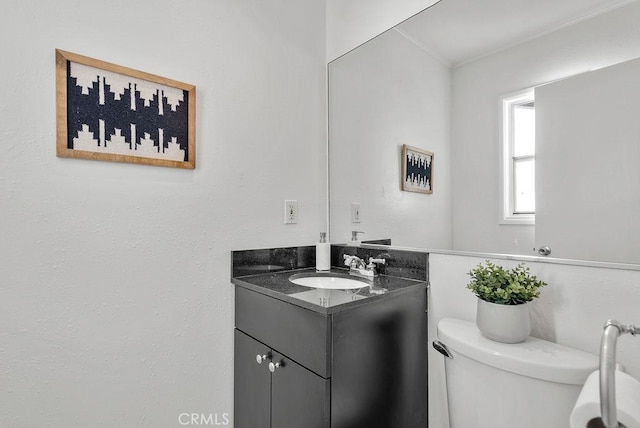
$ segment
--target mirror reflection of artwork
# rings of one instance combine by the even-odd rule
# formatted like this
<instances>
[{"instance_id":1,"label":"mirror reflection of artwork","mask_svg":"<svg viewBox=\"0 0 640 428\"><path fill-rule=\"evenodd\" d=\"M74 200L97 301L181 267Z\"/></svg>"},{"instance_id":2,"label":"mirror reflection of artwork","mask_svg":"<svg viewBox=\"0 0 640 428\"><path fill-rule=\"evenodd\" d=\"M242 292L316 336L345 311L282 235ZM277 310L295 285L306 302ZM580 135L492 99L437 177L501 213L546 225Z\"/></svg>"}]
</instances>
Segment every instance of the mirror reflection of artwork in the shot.
<instances>
[{"instance_id":1,"label":"mirror reflection of artwork","mask_svg":"<svg viewBox=\"0 0 640 428\"><path fill-rule=\"evenodd\" d=\"M434 153L406 145L402 146L402 157L403 161L402 166L402 190L416 192L431 194L433 191L433 161Z\"/></svg>"}]
</instances>

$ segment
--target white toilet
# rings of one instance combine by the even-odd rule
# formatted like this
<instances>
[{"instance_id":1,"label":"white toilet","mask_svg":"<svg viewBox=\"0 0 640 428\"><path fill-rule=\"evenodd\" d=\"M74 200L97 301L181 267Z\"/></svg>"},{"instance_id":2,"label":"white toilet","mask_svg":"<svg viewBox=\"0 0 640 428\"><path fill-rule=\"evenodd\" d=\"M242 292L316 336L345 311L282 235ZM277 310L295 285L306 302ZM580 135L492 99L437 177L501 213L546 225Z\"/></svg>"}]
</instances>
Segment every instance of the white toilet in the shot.
<instances>
[{"instance_id":1,"label":"white toilet","mask_svg":"<svg viewBox=\"0 0 640 428\"><path fill-rule=\"evenodd\" d=\"M569 417L583 385L589 374L598 368L598 356L550 342L530 337L524 342L517 344L505 344L493 341L482 336L474 323L445 317L438 324L438 341L434 342L434 347L444 353L449 352L452 358L445 358L447 393L451 428L568 428Z\"/></svg>"}]
</instances>

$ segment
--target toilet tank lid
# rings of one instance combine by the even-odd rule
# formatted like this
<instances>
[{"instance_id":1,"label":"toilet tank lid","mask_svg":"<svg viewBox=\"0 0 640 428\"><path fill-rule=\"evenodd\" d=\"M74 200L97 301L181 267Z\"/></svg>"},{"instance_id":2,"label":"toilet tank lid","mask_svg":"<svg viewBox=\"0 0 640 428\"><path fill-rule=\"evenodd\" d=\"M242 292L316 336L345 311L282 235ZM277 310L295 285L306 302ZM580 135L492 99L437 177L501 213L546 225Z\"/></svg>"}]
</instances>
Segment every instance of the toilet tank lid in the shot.
<instances>
[{"instance_id":1,"label":"toilet tank lid","mask_svg":"<svg viewBox=\"0 0 640 428\"><path fill-rule=\"evenodd\" d=\"M506 371L546 381L577 385L582 385L590 373L598 369L599 363L598 356L541 339L530 337L520 344L504 344L485 338L479 331L475 323L451 318L443 318L438 324L438 339L451 350L481 363Z\"/></svg>"}]
</instances>

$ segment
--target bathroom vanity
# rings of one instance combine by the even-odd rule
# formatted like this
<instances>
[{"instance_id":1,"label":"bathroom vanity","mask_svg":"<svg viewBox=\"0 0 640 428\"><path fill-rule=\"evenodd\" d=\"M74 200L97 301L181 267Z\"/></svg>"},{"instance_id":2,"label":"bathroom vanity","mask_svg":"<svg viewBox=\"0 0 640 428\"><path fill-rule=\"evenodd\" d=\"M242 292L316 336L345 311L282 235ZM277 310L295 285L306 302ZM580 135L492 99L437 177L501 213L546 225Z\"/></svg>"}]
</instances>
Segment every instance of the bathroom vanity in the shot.
<instances>
[{"instance_id":1,"label":"bathroom vanity","mask_svg":"<svg viewBox=\"0 0 640 428\"><path fill-rule=\"evenodd\" d=\"M265 272L235 276L239 271L235 265L232 281L235 285L234 422L235 427L335 427L422 427L427 425L427 313L426 253L424 257L425 269L420 271L424 278L405 278L398 276L383 275L355 290L319 290L294 284L288 279L295 274L314 273L296 253L295 269L278 269L273 267L288 264L274 259L257 261L258 265L269 267ZM332 268L333 273L344 274L344 270ZM409 270L409 276L415 276L415 270Z\"/></svg>"}]
</instances>

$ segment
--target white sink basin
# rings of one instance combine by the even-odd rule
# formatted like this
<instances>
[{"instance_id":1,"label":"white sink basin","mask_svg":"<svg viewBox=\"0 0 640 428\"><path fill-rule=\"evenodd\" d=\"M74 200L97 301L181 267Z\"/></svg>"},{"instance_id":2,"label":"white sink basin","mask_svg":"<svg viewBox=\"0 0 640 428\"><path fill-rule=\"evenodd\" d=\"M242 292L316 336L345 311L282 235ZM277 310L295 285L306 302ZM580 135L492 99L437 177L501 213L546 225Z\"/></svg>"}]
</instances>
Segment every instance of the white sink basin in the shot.
<instances>
[{"instance_id":1,"label":"white sink basin","mask_svg":"<svg viewBox=\"0 0 640 428\"><path fill-rule=\"evenodd\" d=\"M338 276L319 274L320 275L299 274L290 276L288 280L295 284L307 287L322 289L356 289L370 286L370 283L358 279L342 276Z\"/></svg>"}]
</instances>

